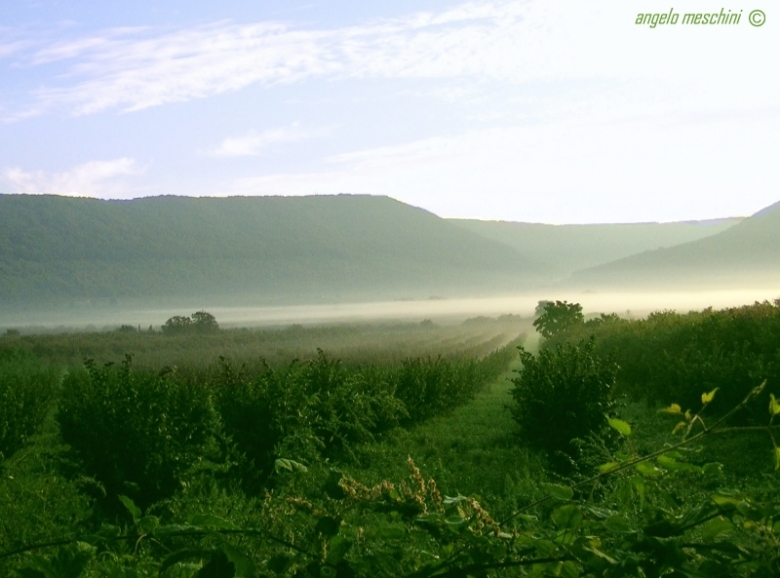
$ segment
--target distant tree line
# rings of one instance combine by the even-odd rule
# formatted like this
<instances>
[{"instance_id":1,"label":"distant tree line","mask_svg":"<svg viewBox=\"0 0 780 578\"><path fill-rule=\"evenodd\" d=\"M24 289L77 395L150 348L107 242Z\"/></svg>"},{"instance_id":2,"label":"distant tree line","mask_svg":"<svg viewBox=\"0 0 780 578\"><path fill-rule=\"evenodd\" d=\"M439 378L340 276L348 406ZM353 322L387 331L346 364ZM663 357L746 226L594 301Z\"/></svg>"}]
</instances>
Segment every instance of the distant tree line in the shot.
<instances>
[{"instance_id":1,"label":"distant tree line","mask_svg":"<svg viewBox=\"0 0 780 578\"><path fill-rule=\"evenodd\" d=\"M214 316L206 311L198 311L189 316L174 316L168 319L161 328L163 333L169 335L191 334L192 333L207 334L219 332L219 326Z\"/></svg>"}]
</instances>

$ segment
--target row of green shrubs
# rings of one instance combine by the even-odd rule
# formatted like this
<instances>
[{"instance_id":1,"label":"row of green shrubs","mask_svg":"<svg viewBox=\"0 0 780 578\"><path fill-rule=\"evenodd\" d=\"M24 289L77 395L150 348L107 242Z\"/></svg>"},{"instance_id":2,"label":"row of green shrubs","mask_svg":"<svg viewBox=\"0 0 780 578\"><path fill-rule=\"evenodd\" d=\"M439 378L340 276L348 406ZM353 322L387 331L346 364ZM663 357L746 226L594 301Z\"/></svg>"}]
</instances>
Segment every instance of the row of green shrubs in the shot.
<instances>
[{"instance_id":1,"label":"row of green shrubs","mask_svg":"<svg viewBox=\"0 0 780 578\"><path fill-rule=\"evenodd\" d=\"M19 402L0 405L2 454L9 457L32 434L39 430L47 412L57 405L56 419L63 441L70 446L85 475L96 479L111 504L117 495L128 495L144 508L175 493L193 468L210 468L216 476L231 477L252 493L265 488L279 457L303 463L349 454L356 444L369 441L393 427L413 425L467 401L478 389L504 371L515 354L513 344L480 359L417 358L404 361L400 366L347 365L322 353L305 362L294 361L286 366L234 366L223 358L208 371L195 372L166 368L160 371L134 368L129 354L120 364L99 365L89 359L82 367L61 375L39 367L31 373L18 363L4 371L0 395Z\"/></svg>"},{"instance_id":2,"label":"row of green shrubs","mask_svg":"<svg viewBox=\"0 0 780 578\"><path fill-rule=\"evenodd\" d=\"M13 351L0 351L0 462L14 453L24 445L28 438L39 430L46 416L48 409L58 390L60 376L58 371L42 366L33 355L24 352Z\"/></svg>"},{"instance_id":3,"label":"row of green shrubs","mask_svg":"<svg viewBox=\"0 0 780 578\"><path fill-rule=\"evenodd\" d=\"M697 407L702 392L718 388L718 394L708 410L715 415L722 414L735 406L757 385L766 379L768 391L780 391L780 299L773 301L720 310L709 309L682 314L671 311L656 312L643 319L622 319L612 314L576 324L547 341L545 347L552 349L562 342L575 343L595 336L594 355L614 360L619 368L616 375L615 393L664 405L679 403L685 408ZM763 407L742 413L743 423L754 422L764 423Z\"/></svg>"},{"instance_id":4,"label":"row of green shrubs","mask_svg":"<svg viewBox=\"0 0 780 578\"><path fill-rule=\"evenodd\" d=\"M543 338L541 350L536 357L521 349L522 372L514 380L512 413L520 427L524 443L546 451L558 470L569 471L581 453L580 448L595 436L603 441L615 434L608 422L618 398L624 396L662 406L679 404L684 410L700 406L702 392L718 392L706 409L709 416L722 415L736 406L758 385L766 380L766 391L777 393L780 389L780 300L717 311L711 309L683 314L668 311L656 312L641 320L623 319L612 313L585 321L580 304L563 302L541 301L535 325ZM766 409L756 403L739 412L736 425L765 425Z\"/></svg>"}]
</instances>

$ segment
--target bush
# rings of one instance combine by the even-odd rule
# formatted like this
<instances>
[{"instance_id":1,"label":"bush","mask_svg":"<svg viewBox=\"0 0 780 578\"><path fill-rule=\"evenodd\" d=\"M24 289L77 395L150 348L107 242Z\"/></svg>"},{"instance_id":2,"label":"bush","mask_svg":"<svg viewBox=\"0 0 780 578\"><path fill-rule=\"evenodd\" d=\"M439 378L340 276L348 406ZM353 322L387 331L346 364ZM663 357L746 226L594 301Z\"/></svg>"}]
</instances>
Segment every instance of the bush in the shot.
<instances>
[{"instance_id":1,"label":"bush","mask_svg":"<svg viewBox=\"0 0 780 578\"><path fill-rule=\"evenodd\" d=\"M520 426L521 434L526 444L549 452L556 466L563 466L577 455L576 448L571 442L574 438L582 439L593 433L598 434L606 425L607 414L611 408L610 391L614 384L618 367L615 363L601 359L594 354L595 342L591 339L575 345L570 344L560 345L554 350L544 349L536 357L519 347L523 367L518 376L512 380L514 386L512 393L515 402L511 409L514 418Z\"/></svg>"},{"instance_id":2,"label":"bush","mask_svg":"<svg viewBox=\"0 0 780 578\"><path fill-rule=\"evenodd\" d=\"M409 414L408 423L419 423L468 401L473 398L476 392L483 384L479 370L479 362L471 359L449 361L440 357L436 358L427 357L404 360L401 368L390 378L396 382L396 394L404 403Z\"/></svg>"},{"instance_id":3,"label":"bush","mask_svg":"<svg viewBox=\"0 0 780 578\"><path fill-rule=\"evenodd\" d=\"M222 376L216 399L225 430L244 459L240 472L245 488L257 490L273 470L275 459L281 457L306 461L349 449L353 444L371 440L374 434L395 426L405 411L403 403L394 396L392 388L379 371L345 367L337 360L330 359L321 350L317 357L304 363L294 361L287 368L273 369L267 366L264 373L251 380L236 371L222 359Z\"/></svg>"},{"instance_id":4,"label":"bush","mask_svg":"<svg viewBox=\"0 0 780 578\"><path fill-rule=\"evenodd\" d=\"M104 485L109 498L113 500L118 493L128 495L142 507L169 496L179 487L185 472L204 455L208 455L208 446L218 426L207 388L177 383L173 370L165 369L158 374L131 370L131 355L119 367L109 364L99 368L91 359L85 362L86 370L72 372L64 379L58 417L64 441L71 446L81 460L88 475L93 476Z\"/></svg>"}]
</instances>

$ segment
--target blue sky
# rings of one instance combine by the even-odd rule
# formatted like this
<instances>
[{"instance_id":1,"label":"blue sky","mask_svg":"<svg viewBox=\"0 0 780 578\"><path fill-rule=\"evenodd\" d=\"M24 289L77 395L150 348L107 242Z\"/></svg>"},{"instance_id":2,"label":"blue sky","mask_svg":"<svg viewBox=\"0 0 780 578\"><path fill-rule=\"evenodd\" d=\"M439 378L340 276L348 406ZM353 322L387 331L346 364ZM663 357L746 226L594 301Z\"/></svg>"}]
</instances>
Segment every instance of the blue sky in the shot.
<instances>
[{"instance_id":1,"label":"blue sky","mask_svg":"<svg viewBox=\"0 0 780 578\"><path fill-rule=\"evenodd\" d=\"M135 1L2 0L0 18L0 193L49 193L110 198L162 195L294 195L346 193L387 195L443 216L557 223L664 221L747 215L780 200L780 84L777 77L780 11L757 0L741 0L715 7L743 13L739 26L636 26L637 13L669 12L669 5L655 0L531 0L486 2L406 1L383 2ZM673 5L677 13L713 11L713 0L683 0ZM757 7L766 11L766 24L751 27L747 14Z\"/></svg>"}]
</instances>

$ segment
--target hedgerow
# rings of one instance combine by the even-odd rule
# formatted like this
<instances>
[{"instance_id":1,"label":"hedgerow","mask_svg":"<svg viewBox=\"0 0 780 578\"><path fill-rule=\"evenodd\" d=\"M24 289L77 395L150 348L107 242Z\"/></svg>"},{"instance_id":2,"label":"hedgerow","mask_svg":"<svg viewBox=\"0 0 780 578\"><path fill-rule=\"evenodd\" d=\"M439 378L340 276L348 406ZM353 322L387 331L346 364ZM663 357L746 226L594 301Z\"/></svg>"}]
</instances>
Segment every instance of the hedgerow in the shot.
<instances>
[{"instance_id":1,"label":"hedgerow","mask_svg":"<svg viewBox=\"0 0 780 578\"><path fill-rule=\"evenodd\" d=\"M595 354L604 357L611 356L619 366L615 391L639 399L644 399L657 404L680 403L691 407L698 401L701 391L719 390L718 397L708 411L721 415L741 400L756 383L766 379L768 388L773 391L780 390L780 299L772 303L767 302L716 311L711 309L683 314L667 311L653 313L645 319L621 319L616 316L603 316L572 328L546 345L553 348L556 343L573 342L595 336ZM760 422L763 417L761 410L753 408L741 413L741 423Z\"/></svg>"},{"instance_id":2,"label":"hedgerow","mask_svg":"<svg viewBox=\"0 0 780 578\"><path fill-rule=\"evenodd\" d=\"M38 432L50 408L59 388L60 374L55 368L41 366L35 356L16 349L0 351L0 461L10 457L24 445L31 436Z\"/></svg>"}]
</instances>

